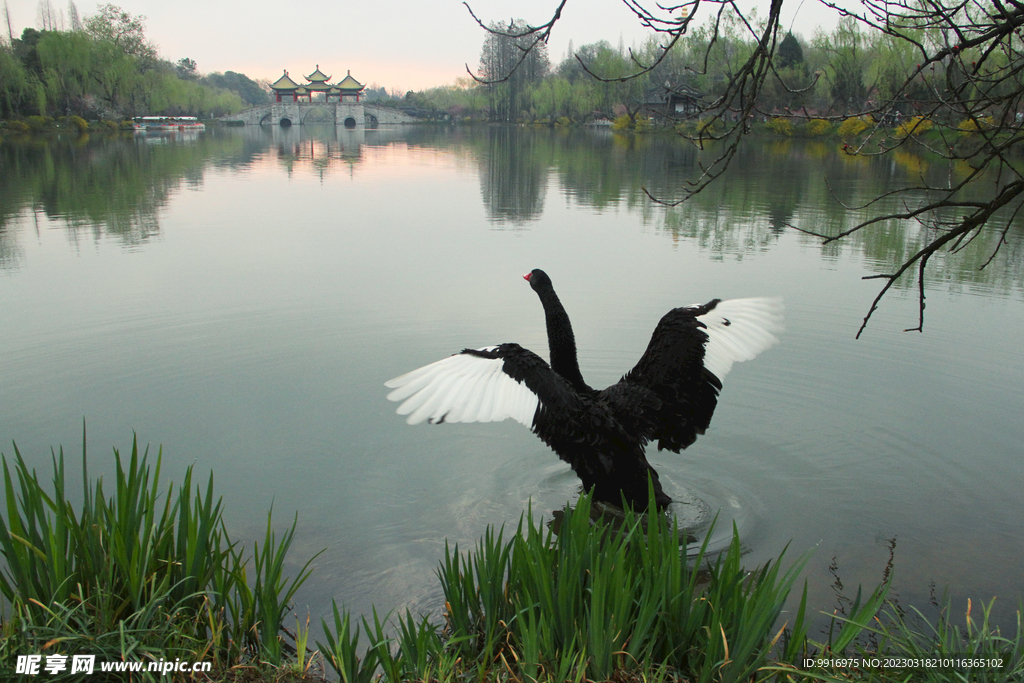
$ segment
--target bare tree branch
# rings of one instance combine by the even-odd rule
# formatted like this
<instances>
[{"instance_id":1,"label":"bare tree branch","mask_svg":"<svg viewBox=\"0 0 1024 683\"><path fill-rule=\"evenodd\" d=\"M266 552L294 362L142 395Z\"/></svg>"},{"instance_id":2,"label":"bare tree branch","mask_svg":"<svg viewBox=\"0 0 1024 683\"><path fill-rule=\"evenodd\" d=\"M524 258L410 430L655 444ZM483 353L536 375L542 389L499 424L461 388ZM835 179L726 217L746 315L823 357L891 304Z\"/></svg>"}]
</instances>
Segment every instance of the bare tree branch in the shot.
<instances>
[{"instance_id":1,"label":"bare tree branch","mask_svg":"<svg viewBox=\"0 0 1024 683\"><path fill-rule=\"evenodd\" d=\"M502 77L490 79L483 79L474 74L467 63L466 70L470 77L479 83L487 85L507 81L524 63L535 48L542 43L546 44L556 23L561 17L561 12L568 0L561 0L552 18L547 22L536 27L527 25L520 30L516 29L518 23L510 19L509 30L504 30L487 25L475 14L468 2L462 2L472 17L480 27L490 34L511 39L518 43L521 38L529 38L528 44L520 47L521 55L512 67Z\"/></svg>"}]
</instances>

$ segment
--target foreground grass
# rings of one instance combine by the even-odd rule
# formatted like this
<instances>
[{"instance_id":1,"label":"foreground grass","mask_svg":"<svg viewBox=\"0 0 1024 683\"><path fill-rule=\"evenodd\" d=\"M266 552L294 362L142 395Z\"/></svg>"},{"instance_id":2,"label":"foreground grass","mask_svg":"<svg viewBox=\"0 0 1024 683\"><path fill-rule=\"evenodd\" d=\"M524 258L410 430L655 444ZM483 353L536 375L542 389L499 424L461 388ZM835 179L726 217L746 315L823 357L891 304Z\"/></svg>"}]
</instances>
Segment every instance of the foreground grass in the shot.
<instances>
[{"instance_id":1,"label":"foreground grass","mask_svg":"<svg viewBox=\"0 0 1024 683\"><path fill-rule=\"evenodd\" d=\"M13 466L3 457L6 513L0 521L0 547L7 565L0 577L0 589L10 612L0 626L0 668L13 671L16 654L93 654L103 661L211 661L217 670L256 660L278 666L291 656L282 634L292 597L311 572L309 560L294 579L284 577L284 562L295 531L295 522L279 539L269 514L264 542L254 544L251 553L229 538L223 522L220 498L215 498L212 473L204 487L193 486L191 466L179 487L160 483L161 458L158 453L154 469L134 441L128 459L115 450L116 471L112 493L107 497L102 480L90 481L83 436L83 502L79 511L71 508L65 488L64 452L53 456L52 489L49 493L15 447Z\"/></svg>"},{"instance_id":2,"label":"foreground grass","mask_svg":"<svg viewBox=\"0 0 1024 683\"><path fill-rule=\"evenodd\" d=\"M918 613L886 604L886 581L864 598L860 590L820 643L807 636L806 583L796 610L782 612L806 557L788 563L784 555L753 570L745 569L737 531L728 549L712 557L705 542L691 558L681 551L679 528L662 514L603 516L594 511L587 495L562 514L558 531L527 511L513 533L489 527L473 549L448 548L437 573L446 599L442 615L368 615L357 619L338 605L323 623L324 642L309 643L309 623L286 624L295 592L310 573L311 558L292 579L283 574L296 523L278 539L268 514L266 537L249 553L228 538L211 476L204 487L193 486L190 467L180 487L160 485L160 454L153 468L134 442L128 459L115 452L116 475L109 498L101 481L90 481L83 437L83 505L74 511L66 498L63 452L53 455L52 491L47 491L16 448L12 464L3 458L6 512L0 520L0 546L7 564L0 587L10 609L0 624L0 671L14 671L18 655L95 654L98 661L210 661L213 670L191 680L243 683L323 680L325 673L348 683L415 681L619 681L1019 681L1024 679L1020 610L1016 635L1010 639L990 624L991 603L968 611L962 627L954 626L948 607L933 625ZM23 676L23 680L148 681L186 678L180 674L70 674ZM904 659L902 666L806 665L807 659L885 657ZM905 665L938 657L940 667ZM963 658L990 664L964 667Z\"/></svg>"}]
</instances>

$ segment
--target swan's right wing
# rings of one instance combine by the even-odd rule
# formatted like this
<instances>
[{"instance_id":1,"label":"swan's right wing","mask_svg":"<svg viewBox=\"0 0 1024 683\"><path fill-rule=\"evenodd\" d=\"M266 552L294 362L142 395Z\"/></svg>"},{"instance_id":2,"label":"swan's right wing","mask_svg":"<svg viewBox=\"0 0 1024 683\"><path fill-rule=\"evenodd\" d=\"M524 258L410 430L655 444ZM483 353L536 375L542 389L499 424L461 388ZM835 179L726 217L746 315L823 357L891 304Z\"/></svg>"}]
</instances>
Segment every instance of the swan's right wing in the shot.
<instances>
[{"instance_id":1,"label":"swan's right wing","mask_svg":"<svg viewBox=\"0 0 1024 683\"><path fill-rule=\"evenodd\" d=\"M751 359L777 342L776 335L782 331L783 308L781 299L761 298L757 299L714 300L704 305L673 309L661 319L643 356L634 368L624 376L621 382L605 391L628 396L632 385L653 393L660 400L660 407L645 417L654 425L647 438L659 440L658 447L677 451L690 445L709 426L725 376L735 363Z\"/></svg>"},{"instance_id":2,"label":"swan's right wing","mask_svg":"<svg viewBox=\"0 0 1024 683\"><path fill-rule=\"evenodd\" d=\"M720 380L724 379L734 363L752 359L778 342L777 335L783 331L783 302L781 298L747 298L721 301L711 309L695 318L703 325L708 338L704 354L704 366Z\"/></svg>"},{"instance_id":3,"label":"swan's right wing","mask_svg":"<svg viewBox=\"0 0 1024 683\"><path fill-rule=\"evenodd\" d=\"M531 429L535 429L535 419L543 411L568 410L577 399L568 384L540 357L517 344L504 344L480 349L469 349L390 380L384 385L392 389L386 398L401 403L396 412L406 416L408 424L456 422L490 422L512 418Z\"/></svg>"}]
</instances>

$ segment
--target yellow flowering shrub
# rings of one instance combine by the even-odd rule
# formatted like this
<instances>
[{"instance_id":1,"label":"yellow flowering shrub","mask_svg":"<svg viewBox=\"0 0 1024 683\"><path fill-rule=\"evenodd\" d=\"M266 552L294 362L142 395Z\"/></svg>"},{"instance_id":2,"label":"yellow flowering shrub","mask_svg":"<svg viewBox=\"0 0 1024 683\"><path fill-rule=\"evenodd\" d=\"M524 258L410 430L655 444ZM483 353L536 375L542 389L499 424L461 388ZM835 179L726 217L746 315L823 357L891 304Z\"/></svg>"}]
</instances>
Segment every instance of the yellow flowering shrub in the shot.
<instances>
[{"instance_id":1,"label":"yellow flowering shrub","mask_svg":"<svg viewBox=\"0 0 1024 683\"><path fill-rule=\"evenodd\" d=\"M842 138L851 138L860 134L869 127L869 124L861 118L856 117L852 117L844 120L839 126L838 133Z\"/></svg>"},{"instance_id":2,"label":"yellow flowering shrub","mask_svg":"<svg viewBox=\"0 0 1024 683\"><path fill-rule=\"evenodd\" d=\"M812 119L806 124L805 129L807 135L814 137L824 136L830 133L833 127L832 123L823 119Z\"/></svg>"},{"instance_id":3,"label":"yellow flowering shrub","mask_svg":"<svg viewBox=\"0 0 1024 683\"><path fill-rule=\"evenodd\" d=\"M618 131L631 129L632 125L632 119L627 115L622 115L615 118L612 123L612 129Z\"/></svg>"},{"instance_id":4,"label":"yellow flowering shrub","mask_svg":"<svg viewBox=\"0 0 1024 683\"><path fill-rule=\"evenodd\" d=\"M793 133L793 126L789 119L780 117L772 117L766 124L769 130L780 135L791 136Z\"/></svg>"},{"instance_id":5,"label":"yellow flowering shrub","mask_svg":"<svg viewBox=\"0 0 1024 683\"><path fill-rule=\"evenodd\" d=\"M960 122L957 129L965 133L974 133L980 130L988 130L994 128L996 125L995 120L991 117L985 117L978 119L966 119Z\"/></svg>"},{"instance_id":6,"label":"yellow flowering shrub","mask_svg":"<svg viewBox=\"0 0 1024 683\"><path fill-rule=\"evenodd\" d=\"M932 121L922 116L915 116L899 125L896 130L895 136L901 139L913 134L914 135L921 134L931 129L933 125Z\"/></svg>"}]
</instances>

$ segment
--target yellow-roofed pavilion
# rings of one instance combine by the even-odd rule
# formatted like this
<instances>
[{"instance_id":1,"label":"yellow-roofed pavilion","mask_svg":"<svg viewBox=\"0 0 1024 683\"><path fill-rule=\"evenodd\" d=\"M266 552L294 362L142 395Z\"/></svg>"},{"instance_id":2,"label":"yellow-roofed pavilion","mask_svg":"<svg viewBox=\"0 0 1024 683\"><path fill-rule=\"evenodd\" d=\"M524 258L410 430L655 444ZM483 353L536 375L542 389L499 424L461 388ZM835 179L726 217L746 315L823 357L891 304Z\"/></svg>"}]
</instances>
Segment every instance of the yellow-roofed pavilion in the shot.
<instances>
[{"instance_id":1,"label":"yellow-roofed pavilion","mask_svg":"<svg viewBox=\"0 0 1024 683\"><path fill-rule=\"evenodd\" d=\"M331 77L323 73L317 65L313 73L305 77L308 83L301 85L292 80L285 69L281 77L270 86L275 94L277 102L299 102L305 99L312 104L314 94L324 93L325 101L330 102L332 97L336 97L338 102L359 102L361 93L365 86L352 77L350 71L342 81L336 84L328 83Z\"/></svg>"}]
</instances>

